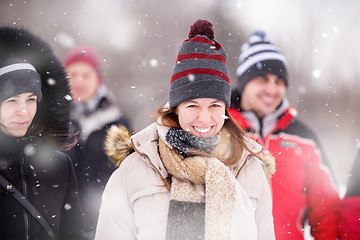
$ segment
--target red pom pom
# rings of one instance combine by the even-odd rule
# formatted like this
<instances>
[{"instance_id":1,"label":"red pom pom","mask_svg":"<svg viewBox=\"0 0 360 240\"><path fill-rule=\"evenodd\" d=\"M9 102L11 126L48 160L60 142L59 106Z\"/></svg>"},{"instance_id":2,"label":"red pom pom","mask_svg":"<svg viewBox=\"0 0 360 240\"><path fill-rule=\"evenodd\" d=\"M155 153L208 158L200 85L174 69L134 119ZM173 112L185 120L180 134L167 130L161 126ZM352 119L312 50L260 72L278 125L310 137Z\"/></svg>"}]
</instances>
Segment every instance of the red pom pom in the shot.
<instances>
[{"instance_id":1,"label":"red pom pom","mask_svg":"<svg viewBox=\"0 0 360 240\"><path fill-rule=\"evenodd\" d=\"M196 21L190 28L189 36L187 37L191 38L195 37L197 35L205 35L210 39L214 39L214 32L212 28L212 23L206 20L202 20L200 19Z\"/></svg>"}]
</instances>

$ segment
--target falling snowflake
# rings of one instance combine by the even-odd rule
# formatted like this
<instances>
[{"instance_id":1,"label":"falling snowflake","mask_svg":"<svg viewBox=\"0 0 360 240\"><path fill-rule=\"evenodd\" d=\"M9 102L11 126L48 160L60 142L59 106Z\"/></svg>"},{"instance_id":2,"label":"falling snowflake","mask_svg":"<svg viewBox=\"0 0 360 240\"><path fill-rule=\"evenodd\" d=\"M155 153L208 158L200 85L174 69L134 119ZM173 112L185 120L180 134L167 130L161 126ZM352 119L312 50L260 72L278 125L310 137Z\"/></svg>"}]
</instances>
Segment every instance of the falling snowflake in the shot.
<instances>
[{"instance_id":1,"label":"falling snowflake","mask_svg":"<svg viewBox=\"0 0 360 240\"><path fill-rule=\"evenodd\" d=\"M47 81L47 82L50 86L54 86L56 84L56 80L52 78L48 78Z\"/></svg>"},{"instance_id":2,"label":"falling snowflake","mask_svg":"<svg viewBox=\"0 0 360 240\"><path fill-rule=\"evenodd\" d=\"M156 67L158 64L158 60L156 59L150 59L150 61L149 62L151 67Z\"/></svg>"},{"instance_id":3,"label":"falling snowflake","mask_svg":"<svg viewBox=\"0 0 360 240\"><path fill-rule=\"evenodd\" d=\"M67 203L64 205L64 209L66 210L70 210L72 208L71 204Z\"/></svg>"},{"instance_id":4,"label":"falling snowflake","mask_svg":"<svg viewBox=\"0 0 360 240\"><path fill-rule=\"evenodd\" d=\"M225 115L221 115L221 117L225 119L225 120L228 119L229 119L229 117Z\"/></svg>"},{"instance_id":5,"label":"falling snowflake","mask_svg":"<svg viewBox=\"0 0 360 240\"><path fill-rule=\"evenodd\" d=\"M194 81L195 79L195 75L191 74L187 75L187 76L189 80L190 81Z\"/></svg>"},{"instance_id":6,"label":"falling snowflake","mask_svg":"<svg viewBox=\"0 0 360 240\"><path fill-rule=\"evenodd\" d=\"M65 98L67 101L71 101L72 99L73 98L69 95L66 95Z\"/></svg>"},{"instance_id":7,"label":"falling snowflake","mask_svg":"<svg viewBox=\"0 0 360 240\"><path fill-rule=\"evenodd\" d=\"M321 36L324 38L328 38L329 36L329 34L324 32L323 34L322 32Z\"/></svg>"},{"instance_id":8,"label":"falling snowflake","mask_svg":"<svg viewBox=\"0 0 360 240\"><path fill-rule=\"evenodd\" d=\"M321 70L316 69L314 70L313 70L312 74L314 78L318 79L319 77L320 79L321 74Z\"/></svg>"},{"instance_id":9,"label":"falling snowflake","mask_svg":"<svg viewBox=\"0 0 360 240\"><path fill-rule=\"evenodd\" d=\"M27 144L24 149L24 154L27 156L33 156L35 153L35 147L31 144Z\"/></svg>"}]
</instances>

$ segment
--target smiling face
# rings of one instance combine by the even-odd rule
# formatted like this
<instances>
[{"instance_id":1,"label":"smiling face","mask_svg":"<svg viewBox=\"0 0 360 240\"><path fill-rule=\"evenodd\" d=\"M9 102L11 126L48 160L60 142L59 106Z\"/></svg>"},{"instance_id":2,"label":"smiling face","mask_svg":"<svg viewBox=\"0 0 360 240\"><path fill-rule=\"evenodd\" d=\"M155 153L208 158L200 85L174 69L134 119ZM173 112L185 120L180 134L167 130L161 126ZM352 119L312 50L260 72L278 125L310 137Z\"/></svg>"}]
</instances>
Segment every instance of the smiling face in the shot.
<instances>
[{"instance_id":1,"label":"smiling face","mask_svg":"<svg viewBox=\"0 0 360 240\"><path fill-rule=\"evenodd\" d=\"M260 118L275 111L282 101L286 93L286 85L284 80L276 75L272 74L268 74L265 76L260 76L253 79L246 84L242 93L241 98L241 103L240 103L242 111L254 111L256 115Z\"/></svg>"},{"instance_id":2,"label":"smiling face","mask_svg":"<svg viewBox=\"0 0 360 240\"><path fill-rule=\"evenodd\" d=\"M205 138L212 137L218 134L224 124L225 118L225 103L219 100L211 98L199 98L197 99L193 99L182 103L178 105L175 112L178 116L180 127L194 136L201 138Z\"/></svg>"},{"instance_id":3,"label":"smiling face","mask_svg":"<svg viewBox=\"0 0 360 240\"><path fill-rule=\"evenodd\" d=\"M32 93L25 93L9 98L2 102L0 106L0 129L4 134L13 136L17 137L21 137L25 135L36 113L37 107L37 96Z\"/></svg>"}]
</instances>

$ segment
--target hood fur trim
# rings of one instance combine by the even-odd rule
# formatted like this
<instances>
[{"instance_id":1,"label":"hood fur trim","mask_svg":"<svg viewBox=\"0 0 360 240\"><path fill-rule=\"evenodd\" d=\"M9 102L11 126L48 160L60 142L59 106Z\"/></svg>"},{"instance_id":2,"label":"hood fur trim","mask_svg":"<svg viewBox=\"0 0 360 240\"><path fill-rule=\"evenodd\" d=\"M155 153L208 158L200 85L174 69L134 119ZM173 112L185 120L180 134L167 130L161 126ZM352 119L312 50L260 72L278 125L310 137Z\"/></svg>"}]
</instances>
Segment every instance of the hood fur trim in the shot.
<instances>
[{"instance_id":1,"label":"hood fur trim","mask_svg":"<svg viewBox=\"0 0 360 240\"><path fill-rule=\"evenodd\" d=\"M105 151L108 156L114 161L116 166L118 167L125 158L134 151L130 138L132 134L131 134L125 126L112 126L109 130L108 128L107 135L105 141Z\"/></svg>"},{"instance_id":2,"label":"hood fur trim","mask_svg":"<svg viewBox=\"0 0 360 240\"><path fill-rule=\"evenodd\" d=\"M262 167L264 171L267 178L269 179L271 178L274 173L275 175L276 170L276 166L275 157L270 153L263 152L257 155L259 156L257 156L262 162Z\"/></svg>"}]
</instances>

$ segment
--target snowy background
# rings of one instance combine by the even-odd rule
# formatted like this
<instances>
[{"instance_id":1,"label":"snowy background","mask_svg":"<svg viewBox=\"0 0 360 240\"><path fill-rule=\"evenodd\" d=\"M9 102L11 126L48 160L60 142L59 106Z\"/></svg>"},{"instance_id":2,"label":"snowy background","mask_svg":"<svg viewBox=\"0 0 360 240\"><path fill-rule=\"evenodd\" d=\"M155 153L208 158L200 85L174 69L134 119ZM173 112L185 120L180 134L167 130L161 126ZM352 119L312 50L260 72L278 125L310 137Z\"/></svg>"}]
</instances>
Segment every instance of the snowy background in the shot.
<instances>
[{"instance_id":1,"label":"snowy background","mask_svg":"<svg viewBox=\"0 0 360 240\"><path fill-rule=\"evenodd\" d=\"M271 41L280 48L282 53L288 58L290 79L288 94L291 103L299 108L299 117L314 129L321 141L339 184L345 184L360 141L360 109L357 105L360 101L360 18L358 11L360 7L360 0L320 0L314 1L288 0L185 0L181 1L141 0L105 0L64 0L60 1L38 0L28 1L0 0L0 24L25 27L46 39L54 49L58 57L63 60L66 53L75 46L89 45L95 48L103 58L103 67L106 83L116 94L119 104L132 123L133 130L138 131L152 121L150 116L167 100L168 87L178 48L187 37L190 25L199 18L210 20L214 25L215 37L225 48L229 56L228 63L232 84L236 85L235 74L241 45L254 30L264 30Z\"/></svg>"}]
</instances>

